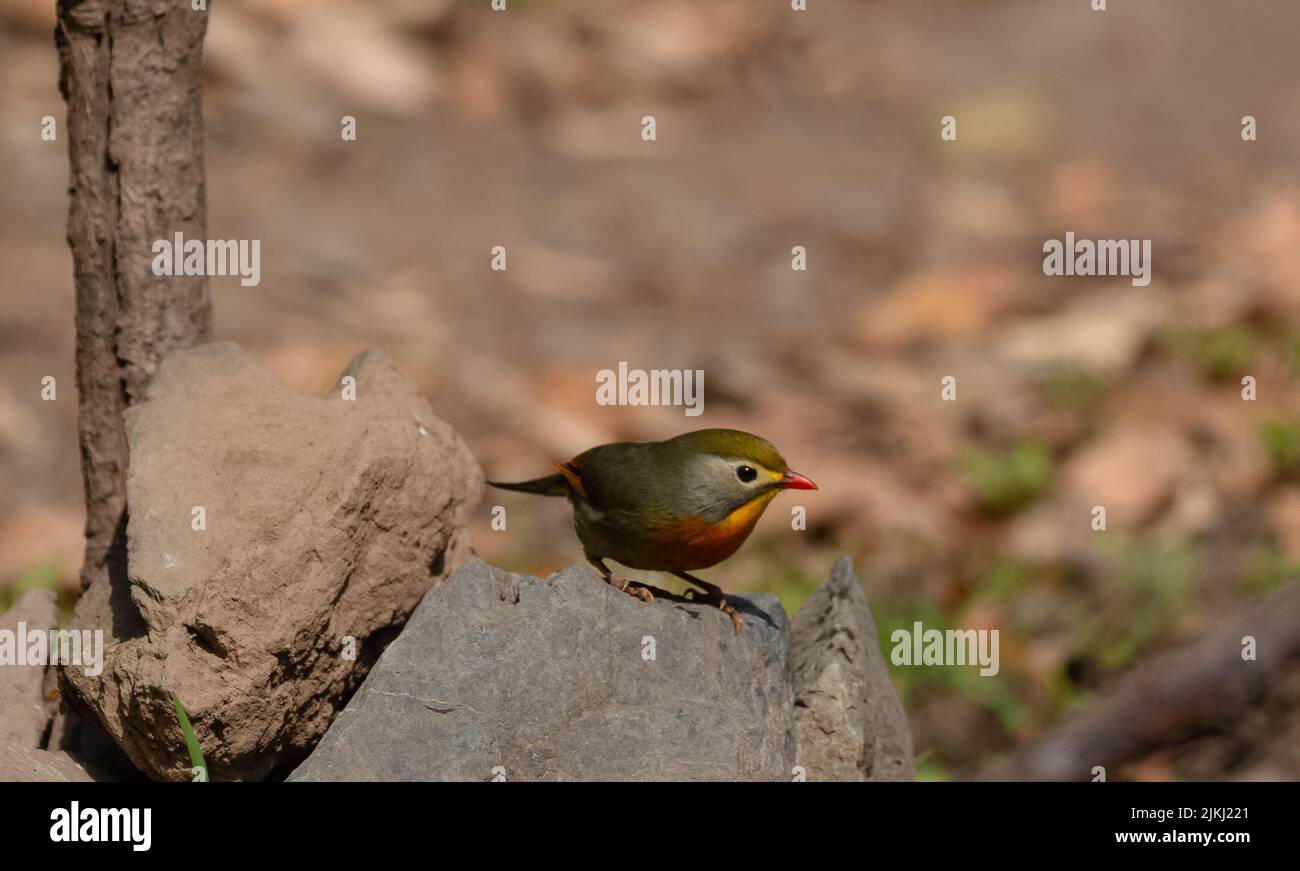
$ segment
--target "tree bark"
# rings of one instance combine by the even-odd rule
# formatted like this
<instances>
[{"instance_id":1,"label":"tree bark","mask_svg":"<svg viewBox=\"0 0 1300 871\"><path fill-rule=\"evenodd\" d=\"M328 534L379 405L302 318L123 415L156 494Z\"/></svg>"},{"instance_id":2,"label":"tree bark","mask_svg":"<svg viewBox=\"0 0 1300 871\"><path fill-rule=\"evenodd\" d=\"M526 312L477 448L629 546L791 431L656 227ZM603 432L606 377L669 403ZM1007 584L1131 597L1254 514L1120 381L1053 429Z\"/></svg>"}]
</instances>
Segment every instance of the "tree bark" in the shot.
<instances>
[{"instance_id":1,"label":"tree bark","mask_svg":"<svg viewBox=\"0 0 1300 871\"><path fill-rule=\"evenodd\" d=\"M153 242L183 232L185 239L206 239L204 136L201 99L201 59L208 11L194 11L190 0L59 0L55 40L60 56L60 89L66 103L70 161L68 239L73 255L76 298L76 356L79 397L79 436L87 513L85 559L80 577L83 589L110 568L124 568L128 452L123 411L143 397L161 358L169 351L208 340L212 330L211 300L204 276L157 276L152 273Z\"/></svg>"}]
</instances>

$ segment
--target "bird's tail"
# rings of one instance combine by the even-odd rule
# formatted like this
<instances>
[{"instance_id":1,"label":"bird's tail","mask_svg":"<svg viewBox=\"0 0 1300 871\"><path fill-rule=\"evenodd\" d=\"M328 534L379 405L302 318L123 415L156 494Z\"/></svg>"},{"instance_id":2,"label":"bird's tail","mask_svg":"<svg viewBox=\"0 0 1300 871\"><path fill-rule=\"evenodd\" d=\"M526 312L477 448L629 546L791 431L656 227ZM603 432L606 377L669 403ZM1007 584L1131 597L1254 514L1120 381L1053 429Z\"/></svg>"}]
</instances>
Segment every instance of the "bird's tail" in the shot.
<instances>
[{"instance_id":1,"label":"bird's tail","mask_svg":"<svg viewBox=\"0 0 1300 871\"><path fill-rule=\"evenodd\" d=\"M548 496L566 496L568 492L568 485L564 475L559 473L528 481L511 483L487 481L490 486L505 490Z\"/></svg>"}]
</instances>

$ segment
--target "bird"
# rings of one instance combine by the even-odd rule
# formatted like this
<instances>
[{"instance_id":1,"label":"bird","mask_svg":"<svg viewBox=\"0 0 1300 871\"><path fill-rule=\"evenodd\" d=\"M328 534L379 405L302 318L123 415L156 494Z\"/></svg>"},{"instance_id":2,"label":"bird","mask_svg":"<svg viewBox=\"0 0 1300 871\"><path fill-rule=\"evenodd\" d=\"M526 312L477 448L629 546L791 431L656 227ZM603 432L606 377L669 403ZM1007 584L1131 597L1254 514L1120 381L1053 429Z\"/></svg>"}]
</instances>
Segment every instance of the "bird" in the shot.
<instances>
[{"instance_id":1,"label":"bird","mask_svg":"<svg viewBox=\"0 0 1300 871\"><path fill-rule=\"evenodd\" d=\"M555 467L555 474L520 482L486 482L491 486L508 491L567 498L572 507L574 528L587 560L598 570L606 584L652 604L655 598L645 584L630 582L616 576L606 563L609 559L632 569L670 573L704 592L702 601L723 611L732 621L737 635L741 630L741 617L725 598L720 588L689 573L727 560L744 542L771 501L784 490L818 490L816 483L789 468L785 459L767 439L740 430L715 428L691 431L663 441L611 443L594 447ZM701 598L692 589L690 599Z\"/></svg>"}]
</instances>

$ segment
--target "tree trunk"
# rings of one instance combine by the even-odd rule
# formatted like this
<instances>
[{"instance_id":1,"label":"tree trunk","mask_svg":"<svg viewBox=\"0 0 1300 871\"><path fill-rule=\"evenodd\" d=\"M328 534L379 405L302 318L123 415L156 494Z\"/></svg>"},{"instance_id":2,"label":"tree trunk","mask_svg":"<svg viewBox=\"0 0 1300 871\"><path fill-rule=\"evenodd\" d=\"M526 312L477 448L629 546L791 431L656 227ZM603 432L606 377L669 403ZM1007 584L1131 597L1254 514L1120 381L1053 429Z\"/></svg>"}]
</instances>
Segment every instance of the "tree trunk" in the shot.
<instances>
[{"instance_id":1,"label":"tree trunk","mask_svg":"<svg viewBox=\"0 0 1300 871\"><path fill-rule=\"evenodd\" d=\"M189 0L59 0L55 39L61 61L60 88L66 104L70 162L68 240L73 253L76 300L76 356L79 397L79 435L87 512L85 561L80 575L83 589L108 569L124 569L128 451L123 419L124 409L142 398L161 358L169 351L208 340L212 329L211 301L204 276L154 276L152 243L182 232L186 239L206 239L204 136L201 99L201 59L208 12L192 10Z\"/></svg>"}]
</instances>

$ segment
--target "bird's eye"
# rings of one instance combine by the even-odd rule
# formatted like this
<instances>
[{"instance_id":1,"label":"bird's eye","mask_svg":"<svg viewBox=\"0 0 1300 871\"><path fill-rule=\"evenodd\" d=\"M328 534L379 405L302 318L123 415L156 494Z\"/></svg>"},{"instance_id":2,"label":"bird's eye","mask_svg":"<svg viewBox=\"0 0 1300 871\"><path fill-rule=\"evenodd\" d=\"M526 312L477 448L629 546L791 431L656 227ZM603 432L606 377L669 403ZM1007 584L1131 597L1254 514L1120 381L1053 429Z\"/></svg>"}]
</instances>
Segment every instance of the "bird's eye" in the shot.
<instances>
[{"instance_id":1,"label":"bird's eye","mask_svg":"<svg viewBox=\"0 0 1300 871\"><path fill-rule=\"evenodd\" d=\"M757 477L757 471L753 468L747 465L742 465L736 468L736 473L739 480L745 483L753 482Z\"/></svg>"}]
</instances>

